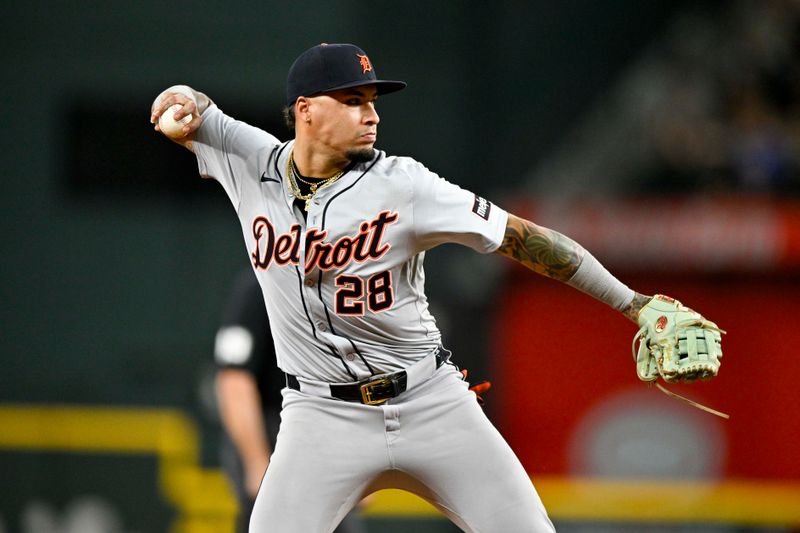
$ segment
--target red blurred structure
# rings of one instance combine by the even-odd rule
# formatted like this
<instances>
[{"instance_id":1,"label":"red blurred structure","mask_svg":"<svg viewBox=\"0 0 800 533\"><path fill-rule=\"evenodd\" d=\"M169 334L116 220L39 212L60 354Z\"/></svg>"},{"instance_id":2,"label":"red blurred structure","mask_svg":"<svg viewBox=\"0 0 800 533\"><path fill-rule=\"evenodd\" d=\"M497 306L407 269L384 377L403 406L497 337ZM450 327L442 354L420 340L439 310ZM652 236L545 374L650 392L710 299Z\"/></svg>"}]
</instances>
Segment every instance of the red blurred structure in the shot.
<instances>
[{"instance_id":1,"label":"red blurred structure","mask_svg":"<svg viewBox=\"0 0 800 533\"><path fill-rule=\"evenodd\" d=\"M629 286L642 293L662 292L678 298L726 329L720 375L710 382L671 387L677 392L732 415L727 422L671 399L638 380L631 353L631 340L636 328L613 310L570 288L515 267L497 304L493 332L493 399L500 427L532 475L605 475L636 478L751 479L800 482L800 412L797 408L800 334L800 204L706 200L687 200L662 205L633 203L545 210L529 206L518 211L535 221L568 234L589 249ZM659 431L677 440L665 443L664 456L697 463L688 471L682 464L636 464L646 453L636 447L651 446ZM570 219L559 220L558 213L571 213Z\"/></svg>"}]
</instances>

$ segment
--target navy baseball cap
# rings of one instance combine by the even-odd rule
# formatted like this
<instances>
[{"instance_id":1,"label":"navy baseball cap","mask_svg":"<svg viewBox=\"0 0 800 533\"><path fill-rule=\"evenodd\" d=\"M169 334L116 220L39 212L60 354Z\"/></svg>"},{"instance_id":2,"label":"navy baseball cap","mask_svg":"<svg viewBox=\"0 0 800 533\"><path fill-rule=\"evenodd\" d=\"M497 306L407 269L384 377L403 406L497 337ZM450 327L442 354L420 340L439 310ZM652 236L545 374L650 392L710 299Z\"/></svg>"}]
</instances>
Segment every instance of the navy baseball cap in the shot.
<instances>
[{"instance_id":1,"label":"navy baseball cap","mask_svg":"<svg viewBox=\"0 0 800 533\"><path fill-rule=\"evenodd\" d=\"M292 106L299 96L311 96L326 92L365 85L375 85L379 95L401 90L406 87L406 83L401 81L379 80L372 64L365 52L360 48L351 44L332 44L322 43L303 52L295 61L289 70L287 82L287 105Z\"/></svg>"}]
</instances>

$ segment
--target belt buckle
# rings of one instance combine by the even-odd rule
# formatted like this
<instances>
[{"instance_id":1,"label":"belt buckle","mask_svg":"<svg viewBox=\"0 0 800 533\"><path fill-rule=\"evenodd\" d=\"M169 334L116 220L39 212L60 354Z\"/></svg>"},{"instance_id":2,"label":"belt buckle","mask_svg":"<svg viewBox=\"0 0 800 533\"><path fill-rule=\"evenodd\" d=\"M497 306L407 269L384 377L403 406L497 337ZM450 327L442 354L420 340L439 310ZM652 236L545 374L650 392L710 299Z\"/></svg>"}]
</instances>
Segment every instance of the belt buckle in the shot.
<instances>
[{"instance_id":1,"label":"belt buckle","mask_svg":"<svg viewBox=\"0 0 800 533\"><path fill-rule=\"evenodd\" d=\"M360 389L362 398L362 403L368 405L378 405L386 402L389 398L376 399L372 396L376 394L375 387L391 387L393 390L393 382L391 378L387 376L384 376L360 385Z\"/></svg>"}]
</instances>

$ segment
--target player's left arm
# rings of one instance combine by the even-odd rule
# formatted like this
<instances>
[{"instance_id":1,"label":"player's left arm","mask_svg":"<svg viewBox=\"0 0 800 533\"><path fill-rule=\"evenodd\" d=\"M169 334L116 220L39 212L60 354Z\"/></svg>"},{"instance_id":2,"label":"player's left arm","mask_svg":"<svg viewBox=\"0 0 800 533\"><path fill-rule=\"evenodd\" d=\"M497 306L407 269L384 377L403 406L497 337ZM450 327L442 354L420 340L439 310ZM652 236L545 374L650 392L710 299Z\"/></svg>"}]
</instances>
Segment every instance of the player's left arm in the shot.
<instances>
[{"instance_id":1,"label":"player's left arm","mask_svg":"<svg viewBox=\"0 0 800 533\"><path fill-rule=\"evenodd\" d=\"M535 272L568 284L619 310L632 321L636 322L639 310L650 301L650 297L631 290L606 270L588 251L575 241L558 232L513 215L509 213L504 238L496 252L500 254L514 259Z\"/></svg>"},{"instance_id":2,"label":"player's left arm","mask_svg":"<svg viewBox=\"0 0 800 533\"><path fill-rule=\"evenodd\" d=\"M691 382L698 379L708 379L717 375L722 355L721 338L724 330L674 299L663 295L652 297L633 291L607 271L587 250L571 239L555 231L509 214L503 240L496 252L512 258L534 271L572 286L617 309L640 327L634 338L634 347L638 341L638 351L633 352L639 378L650 383L661 377L668 382ZM694 406L725 418L729 416L679 396ZM667 394L675 395L658 386ZM686 339L681 345L680 338Z\"/></svg>"}]
</instances>

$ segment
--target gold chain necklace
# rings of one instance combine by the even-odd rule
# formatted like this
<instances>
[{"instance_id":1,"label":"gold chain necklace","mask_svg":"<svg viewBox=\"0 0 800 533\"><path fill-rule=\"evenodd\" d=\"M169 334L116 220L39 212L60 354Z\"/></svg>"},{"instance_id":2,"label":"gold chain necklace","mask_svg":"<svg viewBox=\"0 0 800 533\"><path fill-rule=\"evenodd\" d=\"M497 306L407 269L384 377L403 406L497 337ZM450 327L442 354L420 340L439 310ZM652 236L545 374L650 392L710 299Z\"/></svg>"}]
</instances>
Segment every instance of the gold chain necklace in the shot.
<instances>
[{"instance_id":1,"label":"gold chain necklace","mask_svg":"<svg viewBox=\"0 0 800 533\"><path fill-rule=\"evenodd\" d=\"M301 178L293 158L293 152L290 152L287 162L287 168L286 173L288 177L292 194L298 199L305 202L305 211L309 212L311 201L317 191L332 184L342 177L344 170L340 171L332 176L316 182L311 182ZM304 195L301 190L297 182L298 180L310 187L310 192Z\"/></svg>"}]
</instances>

